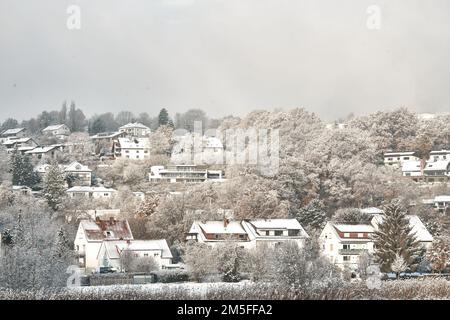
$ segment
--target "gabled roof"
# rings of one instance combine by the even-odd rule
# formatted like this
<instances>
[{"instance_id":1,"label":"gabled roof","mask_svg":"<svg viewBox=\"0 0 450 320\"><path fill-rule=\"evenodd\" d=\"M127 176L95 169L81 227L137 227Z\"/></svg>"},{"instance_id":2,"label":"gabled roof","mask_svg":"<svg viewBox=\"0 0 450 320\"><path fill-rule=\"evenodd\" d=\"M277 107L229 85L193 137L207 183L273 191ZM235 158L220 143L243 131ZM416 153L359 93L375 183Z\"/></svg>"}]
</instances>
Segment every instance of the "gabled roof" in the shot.
<instances>
[{"instance_id":1,"label":"gabled roof","mask_svg":"<svg viewBox=\"0 0 450 320\"><path fill-rule=\"evenodd\" d=\"M114 132L112 133L99 133L90 137L90 139L107 139L114 138L125 134L122 132Z\"/></svg>"},{"instance_id":2,"label":"gabled roof","mask_svg":"<svg viewBox=\"0 0 450 320\"><path fill-rule=\"evenodd\" d=\"M164 258L173 258L173 257L166 240L164 239L160 239L158 240L105 240L102 244L105 248L107 255L110 259L119 259L121 254L124 250L137 251L161 251L161 257Z\"/></svg>"},{"instance_id":3,"label":"gabled roof","mask_svg":"<svg viewBox=\"0 0 450 320\"><path fill-rule=\"evenodd\" d=\"M57 130L65 126L68 127L64 124L59 124L57 125L51 125L42 130L43 131L50 131Z\"/></svg>"},{"instance_id":4,"label":"gabled roof","mask_svg":"<svg viewBox=\"0 0 450 320\"><path fill-rule=\"evenodd\" d=\"M203 232L209 234L245 234L247 233L239 221L229 221L226 227L225 226L224 221L220 220L221 221L207 221L204 223L200 221L195 221L191 227L189 233L199 233Z\"/></svg>"},{"instance_id":5,"label":"gabled roof","mask_svg":"<svg viewBox=\"0 0 450 320\"><path fill-rule=\"evenodd\" d=\"M131 123L129 123L120 127L119 129L126 129L137 128L150 130L150 128L146 126L141 123L137 122Z\"/></svg>"},{"instance_id":6,"label":"gabled roof","mask_svg":"<svg viewBox=\"0 0 450 320\"><path fill-rule=\"evenodd\" d=\"M431 150L430 155L445 155L450 154L450 150L447 150L443 149L439 151L436 151L438 150L432 151Z\"/></svg>"},{"instance_id":7,"label":"gabled roof","mask_svg":"<svg viewBox=\"0 0 450 320\"><path fill-rule=\"evenodd\" d=\"M8 129L1 133L2 136L10 135L14 135L19 133L25 130L25 128L14 128L12 129Z\"/></svg>"},{"instance_id":8,"label":"gabled roof","mask_svg":"<svg viewBox=\"0 0 450 320\"><path fill-rule=\"evenodd\" d=\"M343 233L370 233L374 232L374 228L370 225L366 224L355 224L357 225L351 224L333 224L334 228Z\"/></svg>"},{"instance_id":9,"label":"gabled roof","mask_svg":"<svg viewBox=\"0 0 450 320\"><path fill-rule=\"evenodd\" d=\"M13 139L5 140L7 141L3 142L3 145L8 146L6 145L11 145L19 143L25 143L30 141L36 142L33 139L28 137L29 138L23 138Z\"/></svg>"},{"instance_id":10,"label":"gabled roof","mask_svg":"<svg viewBox=\"0 0 450 320\"><path fill-rule=\"evenodd\" d=\"M89 220L80 220L80 226L83 230L87 241L102 241L107 239L112 240L132 240L133 236L127 220L116 220L114 219L102 220L99 219L95 221Z\"/></svg>"},{"instance_id":11,"label":"gabled roof","mask_svg":"<svg viewBox=\"0 0 450 320\"><path fill-rule=\"evenodd\" d=\"M31 150L24 152L27 154L31 154L46 153L51 151L57 148L56 146L45 146L41 147L37 147Z\"/></svg>"},{"instance_id":12,"label":"gabled roof","mask_svg":"<svg viewBox=\"0 0 450 320\"><path fill-rule=\"evenodd\" d=\"M378 208L374 207L367 207L369 208L364 208L360 209L361 212L367 214L383 214L384 212L384 211Z\"/></svg>"},{"instance_id":13,"label":"gabled roof","mask_svg":"<svg viewBox=\"0 0 450 320\"><path fill-rule=\"evenodd\" d=\"M87 166L83 165L78 162L75 161L65 167L64 171L69 172L92 172L92 170Z\"/></svg>"}]
</instances>

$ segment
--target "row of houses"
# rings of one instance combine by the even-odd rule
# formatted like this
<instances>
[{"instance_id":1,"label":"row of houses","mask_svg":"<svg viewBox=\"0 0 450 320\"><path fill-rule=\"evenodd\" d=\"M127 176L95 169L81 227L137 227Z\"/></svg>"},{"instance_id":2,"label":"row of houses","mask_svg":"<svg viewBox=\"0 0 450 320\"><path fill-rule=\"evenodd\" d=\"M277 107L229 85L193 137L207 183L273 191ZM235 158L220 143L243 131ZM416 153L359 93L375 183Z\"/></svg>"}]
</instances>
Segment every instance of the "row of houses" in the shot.
<instances>
[{"instance_id":1,"label":"row of houses","mask_svg":"<svg viewBox=\"0 0 450 320\"><path fill-rule=\"evenodd\" d=\"M384 154L384 161L385 165L401 168L403 176L410 178L417 182L425 182L429 183L440 182L447 182L450 178L450 150L441 150L439 151L431 151L428 160L421 159L416 152L390 152Z\"/></svg>"}]
</instances>

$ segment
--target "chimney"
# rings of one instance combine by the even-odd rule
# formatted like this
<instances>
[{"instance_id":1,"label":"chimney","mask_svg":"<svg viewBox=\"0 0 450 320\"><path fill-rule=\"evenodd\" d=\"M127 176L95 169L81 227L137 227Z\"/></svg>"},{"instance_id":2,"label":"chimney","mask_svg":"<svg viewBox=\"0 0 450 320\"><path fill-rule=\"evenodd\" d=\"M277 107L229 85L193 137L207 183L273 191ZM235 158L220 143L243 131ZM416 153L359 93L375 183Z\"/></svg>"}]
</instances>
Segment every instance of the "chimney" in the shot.
<instances>
[{"instance_id":1,"label":"chimney","mask_svg":"<svg viewBox=\"0 0 450 320\"><path fill-rule=\"evenodd\" d=\"M114 217L111 216L109 219L111 225L115 223L115 221Z\"/></svg>"},{"instance_id":2,"label":"chimney","mask_svg":"<svg viewBox=\"0 0 450 320\"><path fill-rule=\"evenodd\" d=\"M229 219L225 218L224 218L223 222L224 226L224 228L228 228L227 227L229 223Z\"/></svg>"}]
</instances>

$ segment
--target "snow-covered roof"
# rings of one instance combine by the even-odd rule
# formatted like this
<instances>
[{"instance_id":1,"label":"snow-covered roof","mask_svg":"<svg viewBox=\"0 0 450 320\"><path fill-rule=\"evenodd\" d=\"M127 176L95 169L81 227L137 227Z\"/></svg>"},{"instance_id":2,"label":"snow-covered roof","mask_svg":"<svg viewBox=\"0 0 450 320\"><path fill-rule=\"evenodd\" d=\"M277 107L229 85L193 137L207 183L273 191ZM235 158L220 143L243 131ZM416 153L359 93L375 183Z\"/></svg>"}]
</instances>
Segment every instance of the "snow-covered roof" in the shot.
<instances>
[{"instance_id":1,"label":"snow-covered roof","mask_svg":"<svg viewBox=\"0 0 450 320\"><path fill-rule=\"evenodd\" d=\"M433 241L433 237L426 228L425 226L417 215L408 215L406 216L409 221L410 227L412 228L411 233L415 233L417 240L423 242L429 242ZM378 225L382 222L383 218L383 215L376 215L372 218L371 222L372 224L376 230L378 229Z\"/></svg>"},{"instance_id":2,"label":"snow-covered roof","mask_svg":"<svg viewBox=\"0 0 450 320\"><path fill-rule=\"evenodd\" d=\"M402 172L414 172L421 171L421 161L407 161L402 163Z\"/></svg>"},{"instance_id":3,"label":"snow-covered roof","mask_svg":"<svg viewBox=\"0 0 450 320\"><path fill-rule=\"evenodd\" d=\"M80 220L80 226L83 230L87 241L99 241L107 239L114 240L132 240L133 236L127 220L121 220L111 219L103 220L99 219L95 221L89 220Z\"/></svg>"},{"instance_id":4,"label":"snow-covered roof","mask_svg":"<svg viewBox=\"0 0 450 320\"><path fill-rule=\"evenodd\" d=\"M56 146L43 146L41 147L37 147L31 150L24 152L27 154L31 154L46 153L53 150L57 148Z\"/></svg>"},{"instance_id":5,"label":"snow-covered roof","mask_svg":"<svg viewBox=\"0 0 450 320\"><path fill-rule=\"evenodd\" d=\"M442 195L441 196L437 196L434 198L434 202L450 202L450 196Z\"/></svg>"},{"instance_id":6,"label":"snow-covered roof","mask_svg":"<svg viewBox=\"0 0 450 320\"><path fill-rule=\"evenodd\" d=\"M189 233L200 233L203 229L203 232L210 234L247 234L243 227L239 221L229 221L226 227L224 221L220 220L221 221L207 221L204 223L200 221L195 221L190 229Z\"/></svg>"},{"instance_id":7,"label":"snow-covered roof","mask_svg":"<svg viewBox=\"0 0 450 320\"><path fill-rule=\"evenodd\" d=\"M27 186L22 186L14 185L13 187L12 185L12 189L13 191L20 190L31 190L31 188Z\"/></svg>"},{"instance_id":8,"label":"snow-covered roof","mask_svg":"<svg viewBox=\"0 0 450 320\"><path fill-rule=\"evenodd\" d=\"M92 172L92 170L88 168L88 166L83 165L78 162L75 161L73 162L67 166L66 166L64 170L67 172Z\"/></svg>"},{"instance_id":9,"label":"snow-covered roof","mask_svg":"<svg viewBox=\"0 0 450 320\"><path fill-rule=\"evenodd\" d=\"M10 145L18 143L25 143L30 141L30 140L34 142L35 141L31 138L28 137L26 138L10 139L5 141L3 144L4 145Z\"/></svg>"},{"instance_id":10,"label":"snow-covered roof","mask_svg":"<svg viewBox=\"0 0 450 320\"><path fill-rule=\"evenodd\" d=\"M384 213L384 211L378 208L374 207L367 207L369 208L364 208L360 209L361 212L367 214L380 214Z\"/></svg>"},{"instance_id":11,"label":"snow-covered roof","mask_svg":"<svg viewBox=\"0 0 450 320\"><path fill-rule=\"evenodd\" d=\"M5 136L8 135L14 135L19 133L25 130L25 128L12 128L14 129L9 129L4 131L4 132L1 134Z\"/></svg>"},{"instance_id":12,"label":"snow-covered roof","mask_svg":"<svg viewBox=\"0 0 450 320\"><path fill-rule=\"evenodd\" d=\"M127 129L134 128L145 129L150 130L150 128L146 126L141 123L137 122L133 122L135 123L129 123L125 125L120 127L119 129Z\"/></svg>"},{"instance_id":13,"label":"snow-covered roof","mask_svg":"<svg viewBox=\"0 0 450 320\"><path fill-rule=\"evenodd\" d=\"M95 135L91 136L90 135L90 139L107 139L114 138L116 137L125 134L122 132L113 132L111 133L99 133Z\"/></svg>"},{"instance_id":14,"label":"snow-covered roof","mask_svg":"<svg viewBox=\"0 0 450 320\"><path fill-rule=\"evenodd\" d=\"M437 151L432 151L431 150L430 155L445 155L450 154L450 150L447 150L443 149L439 151L435 150Z\"/></svg>"},{"instance_id":15,"label":"snow-covered roof","mask_svg":"<svg viewBox=\"0 0 450 320\"><path fill-rule=\"evenodd\" d=\"M412 151L410 152L388 152L384 153L385 158L386 157L391 156L411 156L415 154L416 153Z\"/></svg>"},{"instance_id":16,"label":"snow-covered roof","mask_svg":"<svg viewBox=\"0 0 450 320\"><path fill-rule=\"evenodd\" d=\"M446 171L450 163L450 159L448 160L441 160L433 162L427 162L426 167L425 165L424 171L437 171L435 170L442 171Z\"/></svg>"},{"instance_id":17,"label":"snow-covered roof","mask_svg":"<svg viewBox=\"0 0 450 320\"><path fill-rule=\"evenodd\" d=\"M116 190L111 188L102 187L98 187L80 186L75 186L67 190L68 193L75 192L112 192L112 193L116 192Z\"/></svg>"},{"instance_id":18,"label":"snow-covered roof","mask_svg":"<svg viewBox=\"0 0 450 320\"><path fill-rule=\"evenodd\" d=\"M124 138L119 138L120 147L123 149L143 149L150 148L150 140L147 138L130 138L132 139Z\"/></svg>"},{"instance_id":19,"label":"snow-covered roof","mask_svg":"<svg viewBox=\"0 0 450 320\"><path fill-rule=\"evenodd\" d=\"M333 224L334 227L339 231L345 233L370 233L374 232L374 228L370 225L366 224Z\"/></svg>"},{"instance_id":20,"label":"snow-covered roof","mask_svg":"<svg viewBox=\"0 0 450 320\"><path fill-rule=\"evenodd\" d=\"M42 130L43 131L51 131L60 129L65 126L67 125L63 124L59 124L57 125L51 125Z\"/></svg>"},{"instance_id":21,"label":"snow-covered roof","mask_svg":"<svg viewBox=\"0 0 450 320\"><path fill-rule=\"evenodd\" d=\"M256 228L259 229L282 229L286 230L291 229L299 230L303 229L299 222L295 219L252 219L248 221Z\"/></svg>"},{"instance_id":22,"label":"snow-covered roof","mask_svg":"<svg viewBox=\"0 0 450 320\"><path fill-rule=\"evenodd\" d=\"M112 259L116 259L120 258L120 255L123 250L138 251L161 251L161 258L173 258L172 254L165 239L160 239L158 240L106 240L102 243L104 244L107 251L108 257Z\"/></svg>"}]
</instances>

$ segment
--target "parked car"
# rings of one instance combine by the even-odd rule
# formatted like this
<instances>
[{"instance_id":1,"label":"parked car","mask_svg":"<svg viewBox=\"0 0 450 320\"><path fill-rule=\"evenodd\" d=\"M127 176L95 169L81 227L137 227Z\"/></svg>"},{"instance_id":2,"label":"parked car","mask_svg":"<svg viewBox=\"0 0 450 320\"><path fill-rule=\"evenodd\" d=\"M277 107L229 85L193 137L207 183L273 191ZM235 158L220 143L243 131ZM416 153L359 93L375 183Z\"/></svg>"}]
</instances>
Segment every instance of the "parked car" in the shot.
<instances>
[{"instance_id":1,"label":"parked car","mask_svg":"<svg viewBox=\"0 0 450 320\"><path fill-rule=\"evenodd\" d=\"M115 268L111 267L107 267L101 266L102 267L98 267L92 272L94 273L103 274L110 273L114 273L119 271Z\"/></svg>"}]
</instances>

